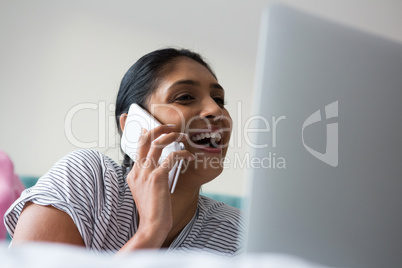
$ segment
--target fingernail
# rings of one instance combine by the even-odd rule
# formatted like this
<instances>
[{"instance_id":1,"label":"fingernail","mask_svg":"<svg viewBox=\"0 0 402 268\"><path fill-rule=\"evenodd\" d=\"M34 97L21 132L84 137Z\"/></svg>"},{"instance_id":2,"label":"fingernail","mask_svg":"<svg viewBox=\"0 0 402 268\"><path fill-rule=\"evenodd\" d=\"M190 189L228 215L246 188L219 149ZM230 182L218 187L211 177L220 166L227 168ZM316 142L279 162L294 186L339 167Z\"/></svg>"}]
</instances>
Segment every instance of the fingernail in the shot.
<instances>
[{"instance_id":1,"label":"fingernail","mask_svg":"<svg viewBox=\"0 0 402 268\"><path fill-rule=\"evenodd\" d=\"M176 125L174 124L166 124L166 126L171 127L176 127Z\"/></svg>"},{"instance_id":2,"label":"fingernail","mask_svg":"<svg viewBox=\"0 0 402 268\"><path fill-rule=\"evenodd\" d=\"M188 159L186 160L191 161L195 159L195 156L192 154L186 158Z\"/></svg>"}]
</instances>

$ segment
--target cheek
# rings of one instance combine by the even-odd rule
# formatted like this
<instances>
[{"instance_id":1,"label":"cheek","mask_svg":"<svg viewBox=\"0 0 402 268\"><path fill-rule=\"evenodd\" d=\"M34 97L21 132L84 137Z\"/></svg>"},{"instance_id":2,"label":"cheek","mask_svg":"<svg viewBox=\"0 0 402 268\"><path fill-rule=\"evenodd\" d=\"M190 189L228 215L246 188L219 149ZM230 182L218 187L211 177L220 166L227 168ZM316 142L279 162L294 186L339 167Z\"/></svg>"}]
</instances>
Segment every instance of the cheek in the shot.
<instances>
[{"instance_id":1,"label":"cheek","mask_svg":"<svg viewBox=\"0 0 402 268\"><path fill-rule=\"evenodd\" d=\"M160 105L160 106L156 108L154 113L153 113L158 120L159 121L163 124L174 124L179 128L184 129L185 126L187 121L186 112L174 106Z\"/></svg>"},{"instance_id":2,"label":"cheek","mask_svg":"<svg viewBox=\"0 0 402 268\"><path fill-rule=\"evenodd\" d=\"M233 127L233 122L231 117L230 116L229 112L225 109L223 122L224 128L229 130L229 136L230 138L230 134Z\"/></svg>"}]
</instances>

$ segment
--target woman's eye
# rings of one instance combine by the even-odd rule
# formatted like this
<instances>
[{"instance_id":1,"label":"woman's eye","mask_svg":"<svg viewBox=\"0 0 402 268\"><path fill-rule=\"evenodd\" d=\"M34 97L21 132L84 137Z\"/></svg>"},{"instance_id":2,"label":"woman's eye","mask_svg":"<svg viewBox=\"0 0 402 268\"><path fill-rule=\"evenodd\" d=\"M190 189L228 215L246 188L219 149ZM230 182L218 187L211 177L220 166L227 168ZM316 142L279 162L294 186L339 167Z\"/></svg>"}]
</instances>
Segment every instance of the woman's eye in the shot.
<instances>
[{"instance_id":1,"label":"woman's eye","mask_svg":"<svg viewBox=\"0 0 402 268\"><path fill-rule=\"evenodd\" d=\"M192 95L185 94L187 95L183 95L176 98L176 101L185 101L194 100L194 97L190 96Z\"/></svg>"},{"instance_id":2,"label":"woman's eye","mask_svg":"<svg viewBox=\"0 0 402 268\"><path fill-rule=\"evenodd\" d=\"M222 106L226 105L226 103L224 99L225 98L219 97L214 97L214 101L219 105Z\"/></svg>"}]
</instances>

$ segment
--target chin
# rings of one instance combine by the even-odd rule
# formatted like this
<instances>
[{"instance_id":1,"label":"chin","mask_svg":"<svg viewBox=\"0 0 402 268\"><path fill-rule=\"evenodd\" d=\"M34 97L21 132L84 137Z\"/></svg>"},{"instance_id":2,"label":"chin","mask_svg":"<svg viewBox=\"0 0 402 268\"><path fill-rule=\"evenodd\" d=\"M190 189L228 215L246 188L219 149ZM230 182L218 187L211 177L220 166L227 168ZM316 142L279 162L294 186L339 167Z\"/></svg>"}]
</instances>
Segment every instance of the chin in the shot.
<instances>
[{"instance_id":1,"label":"chin","mask_svg":"<svg viewBox=\"0 0 402 268\"><path fill-rule=\"evenodd\" d=\"M219 163L215 162L217 160L208 161L207 159L204 161L200 161L200 158L198 162L194 161L193 161L189 163L190 165L186 167L183 173L184 174L190 175L190 177L198 178L195 180L201 184L201 185L207 183L211 181L221 174L223 172L223 168L222 161L219 161Z\"/></svg>"}]
</instances>

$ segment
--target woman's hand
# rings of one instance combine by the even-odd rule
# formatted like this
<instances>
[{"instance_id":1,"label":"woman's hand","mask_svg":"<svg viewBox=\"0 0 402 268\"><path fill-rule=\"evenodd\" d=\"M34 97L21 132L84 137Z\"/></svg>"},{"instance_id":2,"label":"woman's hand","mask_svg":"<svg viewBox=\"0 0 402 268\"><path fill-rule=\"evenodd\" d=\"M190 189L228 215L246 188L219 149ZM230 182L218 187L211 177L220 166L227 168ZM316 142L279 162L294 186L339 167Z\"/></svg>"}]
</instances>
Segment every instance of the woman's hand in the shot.
<instances>
[{"instance_id":1,"label":"woman's hand","mask_svg":"<svg viewBox=\"0 0 402 268\"><path fill-rule=\"evenodd\" d=\"M174 141L184 141L186 138L186 134L173 132L175 125L161 125L156 128L144 133L139 140L140 146L138 150L138 155L134 165L127 177L127 181L133 196L139 215L139 226L135 235L122 247L121 251L129 250L140 248L160 248L173 226L173 222L171 202L171 196L168 184L169 171L173 168L175 162L181 159L193 160L194 156L189 152L185 150L173 152L159 165L158 161L161 155L163 148Z\"/></svg>"}]
</instances>

